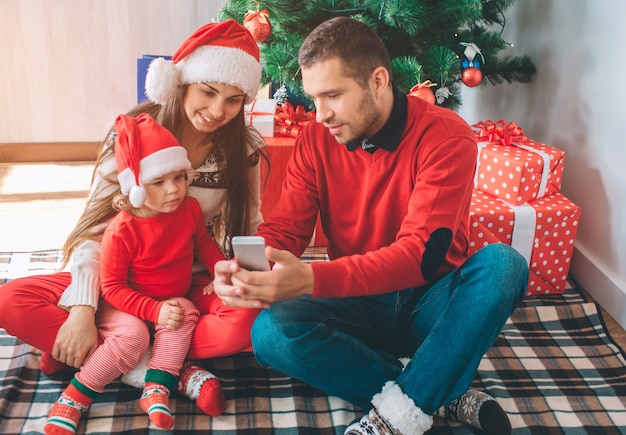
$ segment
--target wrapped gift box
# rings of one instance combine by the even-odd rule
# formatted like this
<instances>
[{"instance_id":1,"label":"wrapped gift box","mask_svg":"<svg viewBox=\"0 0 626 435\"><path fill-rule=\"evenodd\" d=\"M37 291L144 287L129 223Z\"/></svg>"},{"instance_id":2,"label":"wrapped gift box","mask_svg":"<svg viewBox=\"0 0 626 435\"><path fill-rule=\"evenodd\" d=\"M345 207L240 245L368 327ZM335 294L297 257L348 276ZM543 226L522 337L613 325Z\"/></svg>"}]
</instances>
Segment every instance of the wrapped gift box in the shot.
<instances>
[{"instance_id":1,"label":"wrapped gift box","mask_svg":"<svg viewBox=\"0 0 626 435\"><path fill-rule=\"evenodd\" d=\"M502 242L512 246L525 257L529 265L530 273L527 296L535 296L549 294L560 294L564 292L581 211L580 207L559 192L521 205L513 205L493 196L474 189L470 210L470 252L473 253L488 244Z\"/></svg>"},{"instance_id":2,"label":"wrapped gift box","mask_svg":"<svg viewBox=\"0 0 626 435\"><path fill-rule=\"evenodd\" d=\"M145 94L145 80L148 68L150 64L154 59L162 57L167 60L171 60L171 56L149 55L144 55L136 61L137 67L137 102L138 104L142 102L148 98Z\"/></svg>"},{"instance_id":3,"label":"wrapped gift box","mask_svg":"<svg viewBox=\"0 0 626 435\"><path fill-rule=\"evenodd\" d=\"M517 205L543 197L559 191L561 186L564 160L564 152L560 150L530 139L523 134L523 130L512 122L500 121L485 121L474 125L478 143L478 152L477 165L474 183L474 187L491 194L512 204Z\"/></svg>"},{"instance_id":4,"label":"wrapped gift box","mask_svg":"<svg viewBox=\"0 0 626 435\"><path fill-rule=\"evenodd\" d=\"M260 134L265 137L274 137L274 120L277 103L275 99L255 99L252 103L244 106L247 123L255 127Z\"/></svg>"},{"instance_id":5,"label":"wrapped gift box","mask_svg":"<svg viewBox=\"0 0 626 435\"><path fill-rule=\"evenodd\" d=\"M282 136L284 136L296 138L300 133L306 124L314 120L316 115L314 111L306 111L303 106L292 106L288 101L277 107L275 116L277 133Z\"/></svg>"},{"instance_id":6,"label":"wrapped gift box","mask_svg":"<svg viewBox=\"0 0 626 435\"><path fill-rule=\"evenodd\" d=\"M261 159L261 184L262 194L261 211L264 217L268 216L274 207L279 198L286 172L286 167L291 157L296 138L275 136L277 137L265 138L266 146L264 150L270 161L270 165L269 172L265 160ZM320 218L318 217L315 232L311 242L311 246L324 247L327 245L327 239L322 229Z\"/></svg>"}]
</instances>

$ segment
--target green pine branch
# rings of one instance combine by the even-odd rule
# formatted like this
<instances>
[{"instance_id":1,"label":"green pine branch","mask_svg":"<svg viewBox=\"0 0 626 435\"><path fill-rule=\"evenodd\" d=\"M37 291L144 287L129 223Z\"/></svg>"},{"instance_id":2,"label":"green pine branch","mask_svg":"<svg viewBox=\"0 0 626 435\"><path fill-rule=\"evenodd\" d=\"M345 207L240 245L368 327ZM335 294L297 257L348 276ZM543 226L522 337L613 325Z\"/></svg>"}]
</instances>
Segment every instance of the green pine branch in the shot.
<instances>
[{"instance_id":1,"label":"green pine branch","mask_svg":"<svg viewBox=\"0 0 626 435\"><path fill-rule=\"evenodd\" d=\"M485 64L482 68L483 78L493 85L497 85L506 81L509 84L514 82L525 83L530 83L536 71L534 64L528 56L515 57L511 56L507 56L501 59L494 59L490 62Z\"/></svg>"},{"instance_id":2,"label":"green pine branch","mask_svg":"<svg viewBox=\"0 0 626 435\"><path fill-rule=\"evenodd\" d=\"M505 12L515 0L265 0L231 0L223 6L218 19L232 18L240 22L248 11L267 9L272 26L272 34L266 41L260 44L264 83L272 83L277 86L286 85L294 95L303 97L300 71L297 62L298 48L310 31L322 22L339 15L352 17L370 25L378 32L390 53L394 83L404 92L408 92L414 85L429 80L437 85L430 88L439 96L448 95L437 103L454 110L460 107L461 71L465 48L461 43L474 43L480 50L479 60L483 79L481 86L518 82L529 83L537 71L529 56L510 56L505 53L510 46L501 36L506 20Z\"/></svg>"}]
</instances>

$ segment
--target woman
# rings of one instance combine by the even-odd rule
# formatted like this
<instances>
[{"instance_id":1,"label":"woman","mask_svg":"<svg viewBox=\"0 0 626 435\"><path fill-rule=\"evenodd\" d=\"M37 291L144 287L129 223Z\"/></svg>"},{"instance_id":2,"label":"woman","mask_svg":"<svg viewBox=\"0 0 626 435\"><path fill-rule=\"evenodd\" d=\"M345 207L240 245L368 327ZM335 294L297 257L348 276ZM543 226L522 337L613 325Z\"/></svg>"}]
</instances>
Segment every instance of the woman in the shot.
<instances>
[{"instance_id":1,"label":"woman","mask_svg":"<svg viewBox=\"0 0 626 435\"><path fill-rule=\"evenodd\" d=\"M263 140L256 130L245 125L243 105L254 100L261 78L258 46L248 31L232 19L219 23L210 23L198 29L178 48L171 61L156 59L150 66L146 79L146 90L149 100L128 111L129 117L147 113L171 132L186 150L192 166L198 173L189 189L189 194L199 200L205 221L225 253L229 257L231 236L254 233L262 218L260 212L260 159ZM71 264L70 272L17 279L5 284L0 292L0 325L9 333L42 351L41 371L51 375L70 366L78 369L99 344L95 320L100 294L99 262L101 235L117 211L112 208L112 199L119 191L114 151L116 135L113 127L103 144L96 162L90 195L84 211L64 245L64 264ZM249 333L241 334L242 329L248 331L258 311L227 308L216 295L203 296L203 288L212 281L207 271L194 268L192 286L187 296L201 313L192 338L188 359L207 359L251 350ZM216 414L211 404L220 392L205 381L216 378L197 364L186 364L177 387L180 393L194 399L203 412ZM32 318L38 318L38 330L32 328ZM217 334L222 338L218 341L210 339Z\"/></svg>"}]
</instances>

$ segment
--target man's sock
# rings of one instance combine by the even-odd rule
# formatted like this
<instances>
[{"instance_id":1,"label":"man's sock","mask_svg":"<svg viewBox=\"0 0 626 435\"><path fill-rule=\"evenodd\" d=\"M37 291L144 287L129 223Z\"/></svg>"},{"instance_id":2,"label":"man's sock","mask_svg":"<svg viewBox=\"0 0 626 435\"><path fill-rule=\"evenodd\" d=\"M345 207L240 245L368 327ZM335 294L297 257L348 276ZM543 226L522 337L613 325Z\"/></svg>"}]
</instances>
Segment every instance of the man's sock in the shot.
<instances>
[{"instance_id":1,"label":"man's sock","mask_svg":"<svg viewBox=\"0 0 626 435\"><path fill-rule=\"evenodd\" d=\"M41 357L40 368L41 372L47 376L50 376L64 371L69 369L70 367L65 364L58 361L53 358L50 353L42 352Z\"/></svg>"},{"instance_id":2,"label":"man's sock","mask_svg":"<svg viewBox=\"0 0 626 435\"><path fill-rule=\"evenodd\" d=\"M149 416L151 422L161 429L168 430L172 428L174 424L174 420L169 405L169 389L163 385L155 382L146 382L140 402L141 407Z\"/></svg>"},{"instance_id":3,"label":"man's sock","mask_svg":"<svg viewBox=\"0 0 626 435\"><path fill-rule=\"evenodd\" d=\"M482 430L487 435L506 435L511 434L512 428L508 416L493 397L483 392L473 389L469 389L464 395L447 405L442 407L437 410L436 415L450 420L455 420Z\"/></svg>"},{"instance_id":4,"label":"man's sock","mask_svg":"<svg viewBox=\"0 0 626 435\"><path fill-rule=\"evenodd\" d=\"M359 420L352 423L346 429L344 435L423 435L432 427L433 418L422 411L411 398L404 393L400 386L389 380L383 387L381 392L374 395L371 402L374 407L369 413Z\"/></svg>"},{"instance_id":5,"label":"man's sock","mask_svg":"<svg viewBox=\"0 0 626 435\"><path fill-rule=\"evenodd\" d=\"M54 405L50 413L46 424L44 428L45 435L74 435L80 419L83 413L89 406L98 393L82 385L76 378L73 378L70 384L64 391Z\"/></svg>"},{"instance_id":6,"label":"man's sock","mask_svg":"<svg viewBox=\"0 0 626 435\"><path fill-rule=\"evenodd\" d=\"M220 383L214 375L201 366L193 363L188 363L183 367L177 386L177 391L182 395L196 401L197 406L206 414L213 417L217 417L222 414L225 408L225 398L223 390Z\"/></svg>"},{"instance_id":7,"label":"man's sock","mask_svg":"<svg viewBox=\"0 0 626 435\"><path fill-rule=\"evenodd\" d=\"M344 435L394 435L398 433L398 431L390 425L390 423L379 414L376 408L372 408L369 413L364 416L360 419L353 421L345 430Z\"/></svg>"}]
</instances>

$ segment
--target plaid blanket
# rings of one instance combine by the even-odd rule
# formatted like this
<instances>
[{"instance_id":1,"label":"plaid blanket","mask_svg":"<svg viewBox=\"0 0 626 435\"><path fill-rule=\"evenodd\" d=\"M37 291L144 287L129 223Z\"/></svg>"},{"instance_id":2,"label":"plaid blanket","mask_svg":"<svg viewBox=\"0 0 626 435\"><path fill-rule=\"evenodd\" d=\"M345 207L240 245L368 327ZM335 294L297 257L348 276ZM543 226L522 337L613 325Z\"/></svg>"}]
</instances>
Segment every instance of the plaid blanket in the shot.
<instances>
[{"instance_id":1,"label":"plaid blanket","mask_svg":"<svg viewBox=\"0 0 626 435\"><path fill-rule=\"evenodd\" d=\"M494 396L510 416L515 435L536 434L626 434L626 356L608 335L597 305L587 302L571 280L565 294L529 299L513 314L497 340L481 362L474 386ZM297 434L342 434L346 426L364 412L338 398L328 396L313 388L274 370L259 366L251 354L240 354L204 362L207 368L215 373L222 382L227 400L226 412L218 418L211 418L201 413L190 400L173 396L172 407L175 417L174 433L197 434L210 432L217 435L246 434L292 435ZM0 434L41 433L50 408L73 375L69 373L46 377L38 369L40 352L0 330ZM140 391L115 381L97 398L81 421L78 430L79 434L145 434L163 432L153 428L139 406ZM0 284L15 277L55 271L60 257L56 250L28 253L0 253ZM429 434L475 434L479 431L437 417ZM321 255L309 255L308 261L325 260Z\"/></svg>"}]
</instances>

